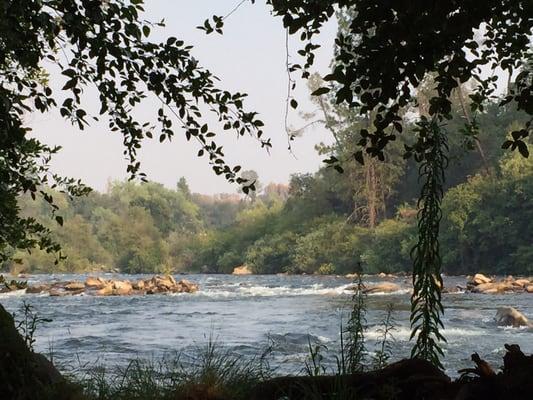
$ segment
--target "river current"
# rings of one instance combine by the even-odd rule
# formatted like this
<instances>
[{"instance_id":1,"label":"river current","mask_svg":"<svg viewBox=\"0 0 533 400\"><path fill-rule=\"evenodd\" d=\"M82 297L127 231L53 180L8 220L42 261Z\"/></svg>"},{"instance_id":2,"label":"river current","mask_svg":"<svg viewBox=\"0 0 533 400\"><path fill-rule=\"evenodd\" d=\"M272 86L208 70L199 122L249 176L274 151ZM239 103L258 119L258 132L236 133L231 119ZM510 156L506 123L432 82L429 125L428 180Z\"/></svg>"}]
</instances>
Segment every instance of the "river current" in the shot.
<instances>
[{"instance_id":1,"label":"river current","mask_svg":"<svg viewBox=\"0 0 533 400\"><path fill-rule=\"evenodd\" d=\"M176 277L200 284L200 290L193 294L159 294L155 295L98 297L86 295L59 297L29 294L19 291L0 295L0 304L19 317L23 302L31 304L39 317L52 320L39 326L36 335L36 351L51 354L58 365L92 365L96 364L123 365L136 358L156 360L177 352L191 352L211 339L245 357L258 356L269 347L270 365L281 373L300 373L309 351L309 342L322 345L326 364L333 368L335 361L334 355L338 354L341 322L345 323L349 315L352 283L344 277L320 276L242 276L220 275L185 275ZM526 353L533 353L533 332L527 329L497 326L493 320L498 307L513 306L533 321L533 294L474 295L461 292L442 295L445 308L443 333L447 340L444 346L445 357L443 363L449 374L455 375L458 369L471 366L470 355L475 352L498 368L501 364L505 343L517 343ZM369 359L377 348L381 335L382 321L389 303L394 304L395 327L393 331L392 360L408 357L412 344L409 340L409 315L410 309L409 278L396 278L391 281L401 284L402 291L386 294L367 295L366 340ZM29 283L86 279L84 275L34 275L29 278ZM444 278L446 287L465 286L465 276ZM148 276L104 274L104 278L137 280ZM384 280L373 276L364 278L368 285Z\"/></svg>"}]
</instances>

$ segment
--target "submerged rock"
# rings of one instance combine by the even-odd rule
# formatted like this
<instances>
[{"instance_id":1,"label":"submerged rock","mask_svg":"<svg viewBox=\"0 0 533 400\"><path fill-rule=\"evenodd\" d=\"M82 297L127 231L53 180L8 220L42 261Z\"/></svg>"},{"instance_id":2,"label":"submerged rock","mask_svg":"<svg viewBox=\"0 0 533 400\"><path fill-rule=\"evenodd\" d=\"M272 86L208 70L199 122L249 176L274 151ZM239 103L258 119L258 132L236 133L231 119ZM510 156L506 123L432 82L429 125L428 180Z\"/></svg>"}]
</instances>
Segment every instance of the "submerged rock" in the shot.
<instances>
[{"instance_id":1,"label":"submerged rock","mask_svg":"<svg viewBox=\"0 0 533 400\"><path fill-rule=\"evenodd\" d=\"M197 291L198 291L198 285L191 282L187 280L179 280L181 281L177 282L177 287L179 287L179 292L193 293Z\"/></svg>"},{"instance_id":2,"label":"submerged rock","mask_svg":"<svg viewBox=\"0 0 533 400\"><path fill-rule=\"evenodd\" d=\"M457 285L453 287L446 287L446 286L442 288L442 293L459 293L464 291L465 290L464 287L460 286L461 285Z\"/></svg>"},{"instance_id":3,"label":"submerged rock","mask_svg":"<svg viewBox=\"0 0 533 400\"><path fill-rule=\"evenodd\" d=\"M42 284L44 285L29 286L26 290L26 293L31 294L36 294L48 291L52 288L51 287L50 285L46 285Z\"/></svg>"},{"instance_id":4,"label":"submerged rock","mask_svg":"<svg viewBox=\"0 0 533 400\"><path fill-rule=\"evenodd\" d=\"M503 307L498 309L496 314L495 319L498 325L505 326L521 327L524 326L528 327L533 328L533 324L521 313L513 307Z\"/></svg>"},{"instance_id":5,"label":"submerged rock","mask_svg":"<svg viewBox=\"0 0 533 400\"><path fill-rule=\"evenodd\" d=\"M363 291L365 294L378 293L389 293L398 291L402 288L399 285L391 282L384 282L375 285L369 286L364 288Z\"/></svg>"}]
</instances>

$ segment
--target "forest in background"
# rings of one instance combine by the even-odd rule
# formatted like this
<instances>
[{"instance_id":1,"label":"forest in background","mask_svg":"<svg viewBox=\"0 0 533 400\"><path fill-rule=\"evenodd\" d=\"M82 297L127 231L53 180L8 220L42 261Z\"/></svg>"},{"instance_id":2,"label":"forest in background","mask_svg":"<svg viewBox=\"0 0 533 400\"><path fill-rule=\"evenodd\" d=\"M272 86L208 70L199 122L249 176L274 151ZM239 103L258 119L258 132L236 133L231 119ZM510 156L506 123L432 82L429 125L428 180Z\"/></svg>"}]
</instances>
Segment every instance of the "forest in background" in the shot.
<instances>
[{"instance_id":1,"label":"forest in background","mask_svg":"<svg viewBox=\"0 0 533 400\"><path fill-rule=\"evenodd\" d=\"M264 186L255 171L246 171L247 179L255 182L257 190L246 195L240 193L211 196L191 193L185 179L181 178L173 190L157 183L112 182L105 193L92 192L88 196L71 199L59 192L49 191L58 207L64 225L60 226L50 217L51 207L46 201L20 198L21 207L25 215L43 222L62 246L67 258L56 263L57 256L36 249L31 252L13 252L13 259L1 267L12 272L70 272L119 271L125 273L165 273L188 272L229 273L237 266L248 265L254 273L265 274L278 273L343 274L355 271L360 264L366 273L407 271L411 269L410 252L417 239L416 218L419 187L415 161L401 157L407 144L401 135L392 143L384 161L364 156L364 165L350 160L360 138L359 129L370 129L370 122L323 96L315 98L316 112L303 115L309 121L306 127L292 131L294 135L302 135L315 124L324 124L336 139L332 145L318 145L317 150L328 164L315 173L293 175L288 185L271 183ZM441 238L444 272L448 274L467 274L472 272L533 274L533 160L500 148L505 136L525 118L521 113L492 104L472 117L467 112L460 89L454 98L455 117L444 125L448 138L450 164L447 170L447 185L443 203ZM417 113L424 114L424 93L420 90ZM464 118L472 119L475 131L465 131ZM404 130L416 129L405 114ZM321 83L311 80L311 89Z\"/></svg>"}]
</instances>

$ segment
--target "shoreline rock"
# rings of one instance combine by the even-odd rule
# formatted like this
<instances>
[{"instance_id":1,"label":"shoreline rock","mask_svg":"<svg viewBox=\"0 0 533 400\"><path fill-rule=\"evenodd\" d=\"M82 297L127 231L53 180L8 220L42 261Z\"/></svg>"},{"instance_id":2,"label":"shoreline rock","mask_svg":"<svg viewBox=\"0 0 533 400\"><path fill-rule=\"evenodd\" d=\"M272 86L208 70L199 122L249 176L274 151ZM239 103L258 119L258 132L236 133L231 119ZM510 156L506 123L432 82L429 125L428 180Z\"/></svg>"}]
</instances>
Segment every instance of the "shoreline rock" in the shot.
<instances>
[{"instance_id":1,"label":"shoreline rock","mask_svg":"<svg viewBox=\"0 0 533 400\"><path fill-rule=\"evenodd\" d=\"M232 275L250 275L253 273L247 265L243 265L241 266L235 267L233 270Z\"/></svg>"}]
</instances>

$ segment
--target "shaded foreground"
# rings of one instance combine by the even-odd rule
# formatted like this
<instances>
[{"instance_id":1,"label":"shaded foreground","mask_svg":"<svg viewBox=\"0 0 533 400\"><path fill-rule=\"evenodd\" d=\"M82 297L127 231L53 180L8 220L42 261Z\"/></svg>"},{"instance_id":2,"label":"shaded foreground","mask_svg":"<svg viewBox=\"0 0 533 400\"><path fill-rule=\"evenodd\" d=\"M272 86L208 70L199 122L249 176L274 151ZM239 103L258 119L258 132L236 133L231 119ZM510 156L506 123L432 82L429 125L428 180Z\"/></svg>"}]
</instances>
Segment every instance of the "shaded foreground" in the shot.
<instances>
[{"instance_id":1,"label":"shaded foreground","mask_svg":"<svg viewBox=\"0 0 533 400\"><path fill-rule=\"evenodd\" d=\"M507 352L501 372L497 373L475 353L472 358L475 364L472 369L463 370L460 378L453 381L441 371L425 361L416 359L402 360L379 370L346 375L316 376L272 377L268 368L261 359L245 361L228 353L221 353L211 346L188 369L170 365L163 369L147 363L134 362L113 378L106 375L104 370L97 370L83 377L67 378L59 373L50 361L28 348L28 343L16 329L12 316L0 306L0 382L2 399L25 400L55 399L76 400L146 399L159 400L223 400L334 399L462 399L530 399L533 392L533 356L525 356L517 345L506 345Z\"/></svg>"}]
</instances>

